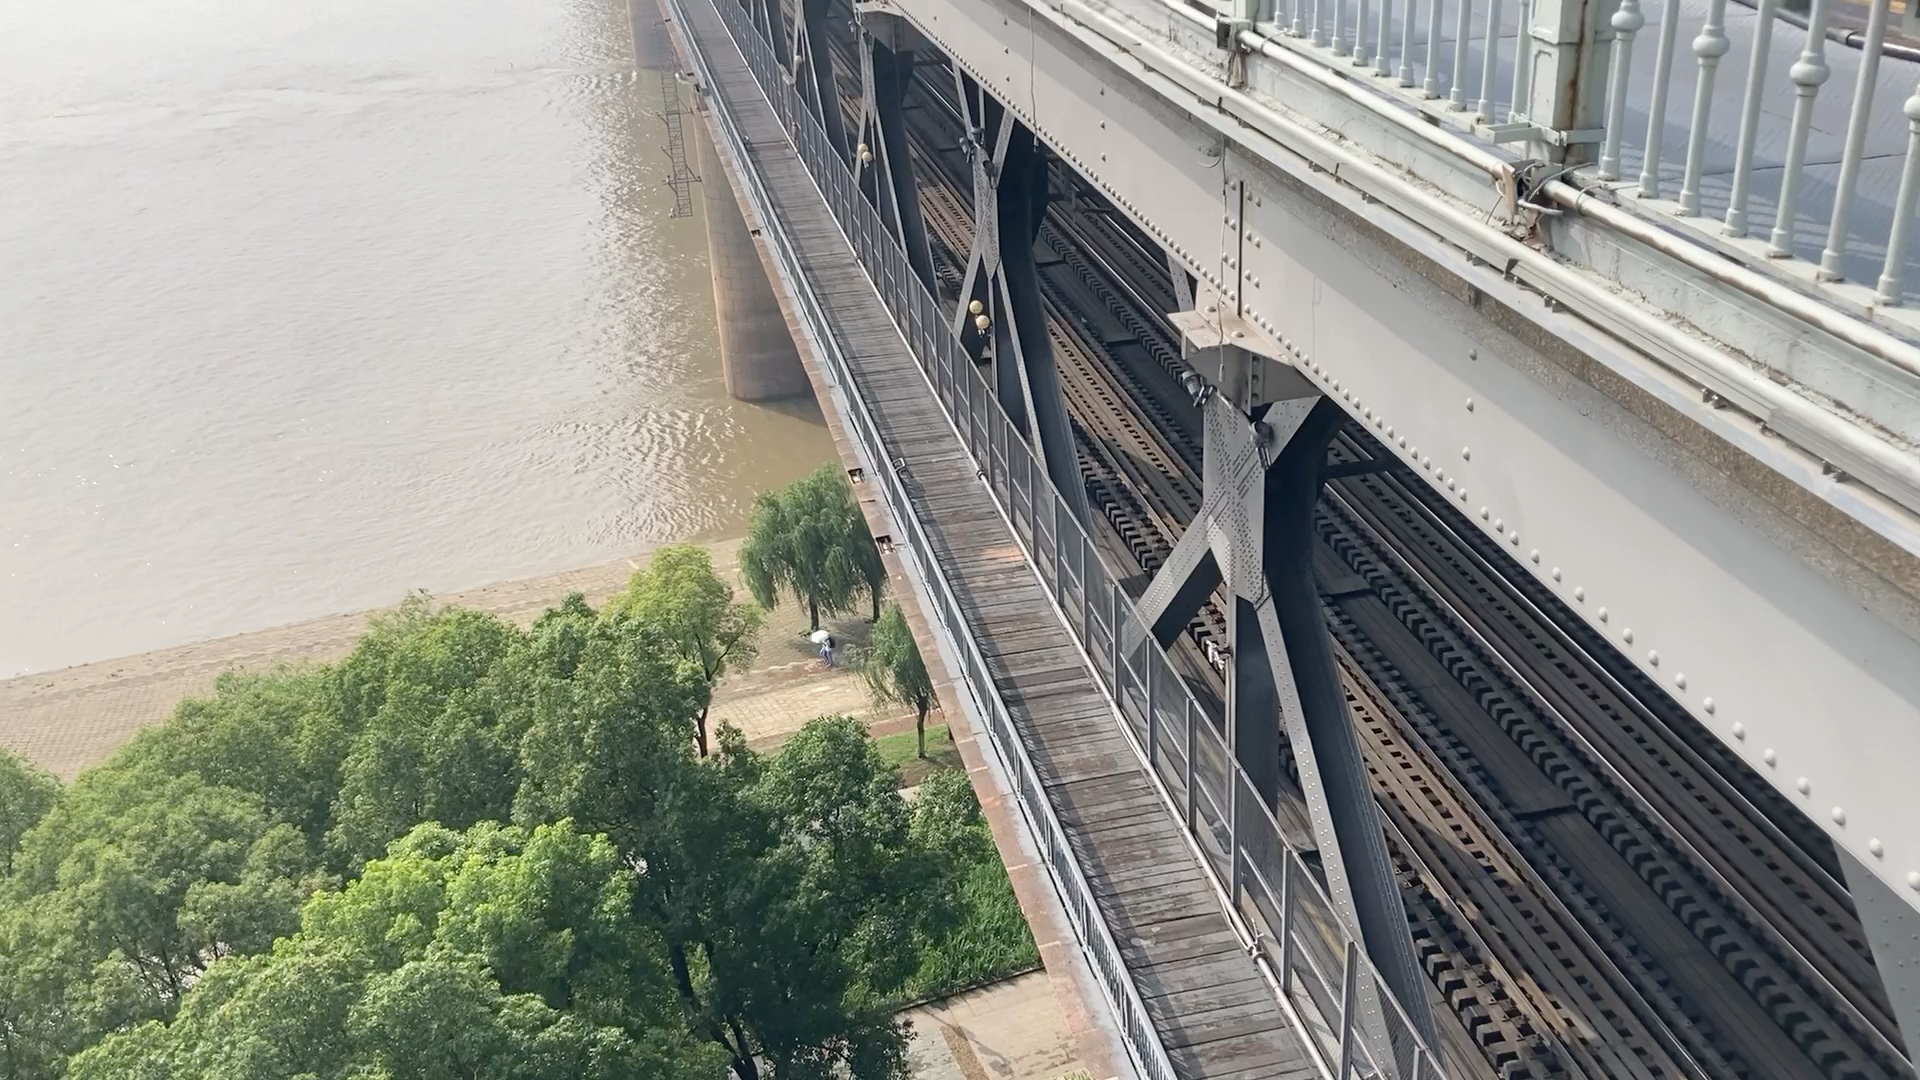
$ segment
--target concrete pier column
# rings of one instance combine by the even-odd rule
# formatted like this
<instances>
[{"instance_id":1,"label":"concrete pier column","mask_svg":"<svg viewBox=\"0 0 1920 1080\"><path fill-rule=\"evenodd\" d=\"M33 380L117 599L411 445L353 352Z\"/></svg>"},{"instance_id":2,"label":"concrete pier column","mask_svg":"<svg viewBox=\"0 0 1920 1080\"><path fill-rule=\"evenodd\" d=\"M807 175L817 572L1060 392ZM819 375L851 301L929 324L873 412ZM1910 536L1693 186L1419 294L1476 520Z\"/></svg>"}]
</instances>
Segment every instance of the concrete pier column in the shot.
<instances>
[{"instance_id":1,"label":"concrete pier column","mask_svg":"<svg viewBox=\"0 0 1920 1080\"><path fill-rule=\"evenodd\" d=\"M721 163L702 124L693 123L700 160L704 209L724 381L731 398L751 403L810 395L812 390L761 259Z\"/></svg>"}]
</instances>

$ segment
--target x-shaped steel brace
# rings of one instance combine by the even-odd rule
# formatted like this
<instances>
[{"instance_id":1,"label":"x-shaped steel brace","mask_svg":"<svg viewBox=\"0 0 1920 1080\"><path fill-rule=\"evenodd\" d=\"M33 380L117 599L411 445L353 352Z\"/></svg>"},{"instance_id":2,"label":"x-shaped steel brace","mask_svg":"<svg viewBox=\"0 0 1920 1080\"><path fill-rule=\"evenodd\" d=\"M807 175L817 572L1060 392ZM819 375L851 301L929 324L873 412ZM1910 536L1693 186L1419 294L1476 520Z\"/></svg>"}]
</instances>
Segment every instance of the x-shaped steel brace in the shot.
<instances>
[{"instance_id":1,"label":"x-shaped steel brace","mask_svg":"<svg viewBox=\"0 0 1920 1080\"><path fill-rule=\"evenodd\" d=\"M799 17L794 21L789 42L792 78L804 104L821 123L831 146L844 154L847 148L844 113L835 76L831 49L814 39L823 31L827 18L828 0L799 0ZM782 0L761 0L774 12L779 12Z\"/></svg>"},{"instance_id":2,"label":"x-shaped steel brace","mask_svg":"<svg viewBox=\"0 0 1920 1080\"><path fill-rule=\"evenodd\" d=\"M1221 394L1197 393L1205 421L1203 506L1142 597L1134 639L1143 631L1170 646L1207 598L1224 582L1230 605L1228 744L1268 809L1280 792L1280 731L1287 733L1334 910L1374 961L1418 1028L1431 1039L1432 1023L1425 980L1416 963L1401 899L1313 577L1314 515L1328 441L1343 418L1336 406L1312 392L1243 410ZM1381 1000L1361 1002L1378 1061L1392 1061Z\"/></svg>"},{"instance_id":3,"label":"x-shaped steel brace","mask_svg":"<svg viewBox=\"0 0 1920 1080\"><path fill-rule=\"evenodd\" d=\"M861 93L853 162L855 180L881 217L882 223L903 245L911 268L929 290L935 288L935 277L909 151L903 105L914 62L913 54L880 44L866 28L863 16L859 16Z\"/></svg>"},{"instance_id":4,"label":"x-shaped steel brace","mask_svg":"<svg viewBox=\"0 0 1920 1080\"><path fill-rule=\"evenodd\" d=\"M991 352L995 390L1017 430L1029 439L1056 489L1081 523L1088 519L1085 489L1043 305L1034 247L1047 202L1048 167L1045 150L1019 120L955 67L954 76L968 132L962 145L972 164L975 209L974 236L952 329L976 362Z\"/></svg>"}]
</instances>

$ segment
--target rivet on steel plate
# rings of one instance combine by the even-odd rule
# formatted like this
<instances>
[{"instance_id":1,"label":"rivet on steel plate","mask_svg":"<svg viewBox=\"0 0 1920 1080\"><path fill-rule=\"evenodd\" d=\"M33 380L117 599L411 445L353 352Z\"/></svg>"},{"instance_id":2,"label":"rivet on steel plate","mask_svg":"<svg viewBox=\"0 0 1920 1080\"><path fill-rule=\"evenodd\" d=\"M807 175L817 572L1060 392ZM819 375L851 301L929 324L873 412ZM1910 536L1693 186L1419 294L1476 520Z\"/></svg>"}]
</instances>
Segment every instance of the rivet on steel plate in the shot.
<instances>
[{"instance_id":1,"label":"rivet on steel plate","mask_svg":"<svg viewBox=\"0 0 1920 1080\"><path fill-rule=\"evenodd\" d=\"M1517 530L1510 533L1508 537L1510 544L1517 547L1520 539L1520 535Z\"/></svg>"},{"instance_id":2,"label":"rivet on steel plate","mask_svg":"<svg viewBox=\"0 0 1920 1080\"><path fill-rule=\"evenodd\" d=\"M1584 587L1576 587L1574 591L1574 596L1577 601L1584 601L1585 595Z\"/></svg>"},{"instance_id":3,"label":"rivet on steel plate","mask_svg":"<svg viewBox=\"0 0 1920 1080\"><path fill-rule=\"evenodd\" d=\"M1874 857L1878 858L1884 856L1884 847L1881 841L1877 838L1871 838L1867 846L1869 851Z\"/></svg>"},{"instance_id":4,"label":"rivet on steel plate","mask_svg":"<svg viewBox=\"0 0 1920 1080\"><path fill-rule=\"evenodd\" d=\"M1504 534L1505 530L1503 519L1496 518L1493 524L1495 531Z\"/></svg>"},{"instance_id":5,"label":"rivet on steel plate","mask_svg":"<svg viewBox=\"0 0 1920 1080\"><path fill-rule=\"evenodd\" d=\"M1446 476L1443 470L1437 470L1435 474L1437 481L1446 481Z\"/></svg>"},{"instance_id":6,"label":"rivet on steel plate","mask_svg":"<svg viewBox=\"0 0 1920 1080\"><path fill-rule=\"evenodd\" d=\"M1702 705L1703 710L1710 715L1714 713L1717 707L1713 698L1709 697L1703 700ZM1736 724L1737 729L1740 727Z\"/></svg>"},{"instance_id":7,"label":"rivet on steel plate","mask_svg":"<svg viewBox=\"0 0 1920 1080\"><path fill-rule=\"evenodd\" d=\"M1560 581L1562 578L1562 570L1558 567L1553 567L1550 572L1551 579L1556 582Z\"/></svg>"},{"instance_id":8,"label":"rivet on steel plate","mask_svg":"<svg viewBox=\"0 0 1920 1080\"><path fill-rule=\"evenodd\" d=\"M1675 683L1677 688L1681 689L1685 689L1687 684L1685 673L1677 673L1675 677Z\"/></svg>"},{"instance_id":9,"label":"rivet on steel plate","mask_svg":"<svg viewBox=\"0 0 1920 1080\"><path fill-rule=\"evenodd\" d=\"M1835 806L1831 812L1831 816L1836 825L1844 826L1846 822L1846 815L1843 807Z\"/></svg>"},{"instance_id":10,"label":"rivet on steel plate","mask_svg":"<svg viewBox=\"0 0 1920 1080\"><path fill-rule=\"evenodd\" d=\"M1470 348L1468 351L1468 358L1471 360L1477 360L1478 355L1476 348Z\"/></svg>"},{"instance_id":11,"label":"rivet on steel plate","mask_svg":"<svg viewBox=\"0 0 1920 1080\"><path fill-rule=\"evenodd\" d=\"M1735 722L1731 727L1731 732L1736 739L1744 741L1746 730L1743 723Z\"/></svg>"},{"instance_id":12,"label":"rivet on steel plate","mask_svg":"<svg viewBox=\"0 0 1920 1080\"><path fill-rule=\"evenodd\" d=\"M1631 644L1633 640L1633 633L1630 627L1622 630L1622 637L1624 642Z\"/></svg>"},{"instance_id":13,"label":"rivet on steel plate","mask_svg":"<svg viewBox=\"0 0 1920 1080\"><path fill-rule=\"evenodd\" d=\"M1653 666L1658 666L1659 662L1659 656L1656 650L1649 650L1648 657L1649 664Z\"/></svg>"},{"instance_id":14,"label":"rivet on steel plate","mask_svg":"<svg viewBox=\"0 0 1920 1080\"><path fill-rule=\"evenodd\" d=\"M1483 506L1479 510L1479 515L1483 521L1485 520L1490 516L1488 508Z\"/></svg>"},{"instance_id":15,"label":"rivet on steel plate","mask_svg":"<svg viewBox=\"0 0 1920 1080\"><path fill-rule=\"evenodd\" d=\"M1803 795L1810 794L1811 785L1807 777L1802 776L1797 779L1795 784L1796 790Z\"/></svg>"},{"instance_id":16,"label":"rivet on steel plate","mask_svg":"<svg viewBox=\"0 0 1920 1080\"><path fill-rule=\"evenodd\" d=\"M1911 889L1920 890L1920 871L1914 871L1907 874L1907 881Z\"/></svg>"},{"instance_id":17,"label":"rivet on steel plate","mask_svg":"<svg viewBox=\"0 0 1920 1080\"><path fill-rule=\"evenodd\" d=\"M1471 450L1467 447L1463 447L1461 453L1463 460L1471 460Z\"/></svg>"},{"instance_id":18,"label":"rivet on steel plate","mask_svg":"<svg viewBox=\"0 0 1920 1080\"><path fill-rule=\"evenodd\" d=\"M1465 401L1465 406L1468 411L1474 411L1474 399L1469 397Z\"/></svg>"},{"instance_id":19,"label":"rivet on steel plate","mask_svg":"<svg viewBox=\"0 0 1920 1080\"><path fill-rule=\"evenodd\" d=\"M1763 762L1769 766L1774 766L1777 762L1777 755L1773 749L1769 748L1762 753Z\"/></svg>"},{"instance_id":20,"label":"rivet on steel plate","mask_svg":"<svg viewBox=\"0 0 1920 1080\"><path fill-rule=\"evenodd\" d=\"M1536 548L1530 551L1529 557L1531 561L1536 564L1540 562L1540 553Z\"/></svg>"},{"instance_id":21,"label":"rivet on steel plate","mask_svg":"<svg viewBox=\"0 0 1920 1080\"><path fill-rule=\"evenodd\" d=\"M1598 612L1598 617L1601 622L1606 622L1609 618L1608 610L1604 607L1601 607Z\"/></svg>"},{"instance_id":22,"label":"rivet on steel plate","mask_svg":"<svg viewBox=\"0 0 1920 1080\"><path fill-rule=\"evenodd\" d=\"M1462 488L1459 493L1459 497L1462 502L1466 502L1468 494L1467 489Z\"/></svg>"}]
</instances>

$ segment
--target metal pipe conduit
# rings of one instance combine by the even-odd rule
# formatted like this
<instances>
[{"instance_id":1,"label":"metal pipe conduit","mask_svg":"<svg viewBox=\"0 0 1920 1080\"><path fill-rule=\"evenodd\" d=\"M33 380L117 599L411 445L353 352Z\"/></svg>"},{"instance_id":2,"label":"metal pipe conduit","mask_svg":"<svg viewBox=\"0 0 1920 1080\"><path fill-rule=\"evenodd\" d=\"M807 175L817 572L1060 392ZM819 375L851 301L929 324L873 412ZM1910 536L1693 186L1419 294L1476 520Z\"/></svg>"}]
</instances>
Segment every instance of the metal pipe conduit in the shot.
<instances>
[{"instance_id":1,"label":"metal pipe conduit","mask_svg":"<svg viewBox=\"0 0 1920 1080\"><path fill-rule=\"evenodd\" d=\"M1081 0L1060 0L1053 10L1140 62L1147 70L1180 84L1293 157L1325 159L1328 173L1336 166L1347 186L1396 201L1414 213L1395 213L1392 234L1407 240L1415 231L1437 233L1440 240L1497 267L1512 264L1508 274L1557 299L1607 334L1660 360L1665 367L1732 399L1756 404L1759 420L1796 432L1813 444L1799 447L1815 459L1841 466L1910 512L1920 512L1920 459L1799 395L1720 350L1578 276L1578 272L1509 237L1368 158L1345 149L1162 48L1148 42ZM1905 372L1920 376L1920 352L1884 333L1839 315L1618 209L1585 198L1569 184L1546 185L1554 198L1669 254L1717 280L1779 305ZM1247 32L1248 45L1332 86L1341 82L1260 35ZM1427 139L1434 137L1424 124L1367 95L1353 95L1371 109ZM1450 139L1439 143L1468 161L1510 170L1511 164ZM1920 530L1903 521L1894 540L1911 553L1920 554ZM1169 0L1167 8L1197 25L1211 25L1204 15ZM1377 210L1361 204L1351 209L1377 222Z\"/></svg>"}]
</instances>

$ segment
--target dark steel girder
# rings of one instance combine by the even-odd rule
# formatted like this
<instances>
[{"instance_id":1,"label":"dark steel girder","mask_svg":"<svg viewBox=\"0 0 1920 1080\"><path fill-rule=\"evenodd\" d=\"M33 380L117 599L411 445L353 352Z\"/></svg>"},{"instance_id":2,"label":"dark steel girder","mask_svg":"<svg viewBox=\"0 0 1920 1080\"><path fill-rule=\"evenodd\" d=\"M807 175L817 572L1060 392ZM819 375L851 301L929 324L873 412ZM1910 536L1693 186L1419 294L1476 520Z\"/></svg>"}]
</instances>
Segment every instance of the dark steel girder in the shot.
<instances>
[{"instance_id":1,"label":"dark steel girder","mask_svg":"<svg viewBox=\"0 0 1920 1080\"><path fill-rule=\"evenodd\" d=\"M1047 204L1049 167L1046 152L1029 129L956 67L955 78L968 133L964 144L972 162L975 200L974 238L953 324L955 335L976 360L991 354L995 389L1017 430L1030 441L1067 506L1083 525L1088 521L1087 500L1042 299L1034 249Z\"/></svg>"}]
</instances>

